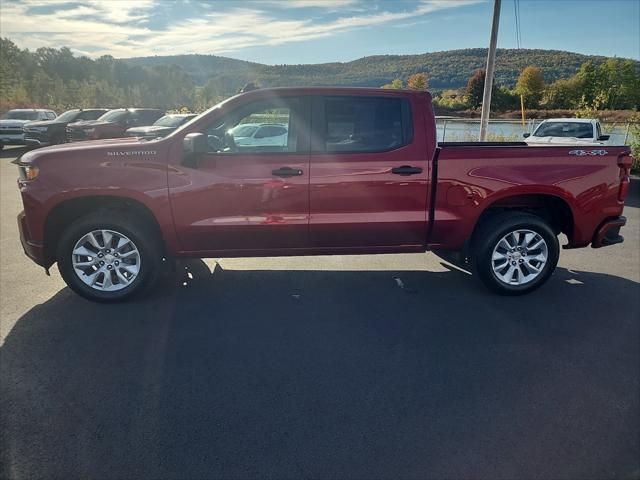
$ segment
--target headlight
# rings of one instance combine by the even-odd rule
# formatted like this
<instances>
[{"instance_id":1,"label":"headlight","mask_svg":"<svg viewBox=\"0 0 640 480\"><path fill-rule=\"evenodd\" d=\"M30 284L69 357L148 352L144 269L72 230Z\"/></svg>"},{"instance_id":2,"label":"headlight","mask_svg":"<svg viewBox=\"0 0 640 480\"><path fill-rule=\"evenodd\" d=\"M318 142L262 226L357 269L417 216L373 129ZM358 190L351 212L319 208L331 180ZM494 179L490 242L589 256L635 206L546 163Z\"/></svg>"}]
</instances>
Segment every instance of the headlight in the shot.
<instances>
[{"instance_id":1,"label":"headlight","mask_svg":"<svg viewBox=\"0 0 640 480\"><path fill-rule=\"evenodd\" d=\"M96 128L88 128L84 130L86 134L94 133L95 129Z\"/></svg>"},{"instance_id":2,"label":"headlight","mask_svg":"<svg viewBox=\"0 0 640 480\"><path fill-rule=\"evenodd\" d=\"M42 132L46 132L48 129L48 127L44 126L38 126L34 127L28 127L24 129L27 130Z\"/></svg>"},{"instance_id":3,"label":"headlight","mask_svg":"<svg viewBox=\"0 0 640 480\"><path fill-rule=\"evenodd\" d=\"M39 167L28 164L19 164L19 172L20 180L25 181L31 181L36 179L39 173Z\"/></svg>"}]
</instances>

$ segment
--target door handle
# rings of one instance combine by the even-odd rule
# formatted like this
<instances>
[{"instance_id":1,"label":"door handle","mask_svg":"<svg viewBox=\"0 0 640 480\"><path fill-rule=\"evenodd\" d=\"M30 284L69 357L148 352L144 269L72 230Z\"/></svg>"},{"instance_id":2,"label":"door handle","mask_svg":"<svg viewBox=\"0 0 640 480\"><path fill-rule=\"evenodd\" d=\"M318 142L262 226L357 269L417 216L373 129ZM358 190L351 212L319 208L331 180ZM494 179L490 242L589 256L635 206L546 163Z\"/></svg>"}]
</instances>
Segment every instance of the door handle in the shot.
<instances>
[{"instance_id":1,"label":"door handle","mask_svg":"<svg viewBox=\"0 0 640 480\"><path fill-rule=\"evenodd\" d=\"M299 169L294 169L290 167L281 167L281 168L273 170L272 169L272 174L275 176L284 177L301 176L303 173L303 171Z\"/></svg>"},{"instance_id":2,"label":"door handle","mask_svg":"<svg viewBox=\"0 0 640 480\"><path fill-rule=\"evenodd\" d=\"M395 174L403 176L407 176L422 173L423 169L418 167L413 167L405 165L404 166L392 168L392 173Z\"/></svg>"}]
</instances>

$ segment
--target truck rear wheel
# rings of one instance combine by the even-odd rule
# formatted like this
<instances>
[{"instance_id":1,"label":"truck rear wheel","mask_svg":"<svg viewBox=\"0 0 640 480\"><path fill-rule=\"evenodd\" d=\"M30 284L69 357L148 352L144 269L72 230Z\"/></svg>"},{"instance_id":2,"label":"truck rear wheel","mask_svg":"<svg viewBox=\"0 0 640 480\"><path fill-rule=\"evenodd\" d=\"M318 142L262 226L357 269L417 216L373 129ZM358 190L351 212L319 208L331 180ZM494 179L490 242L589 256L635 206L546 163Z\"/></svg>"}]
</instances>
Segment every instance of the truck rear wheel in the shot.
<instances>
[{"instance_id":1,"label":"truck rear wheel","mask_svg":"<svg viewBox=\"0 0 640 480\"><path fill-rule=\"evenodd\" d=\"M556 235L550 225L541 218L531 214L516 212L511 212L498 215L479 227L478 232L474 235L473 252L473 263L475 272L483 283L494 292L504 295L519 295L531 292L546 282L553 272L557 264L559 256L559 243Z\"/></svg>"},{"instance_id":2,"label":"truck rear wheel","mask_svg":"<svg viewBox=\"0 0 640 480\"><path fill-rule=\"evenodd\" d=\"M57 252L57 261L59 270L67 285L78 294L92 301L105 302L116 302L132 298L153 284L157 275L162 259L161 249L153 231L125 212L113 211L103 211L83 217L71 224L61 236Z\"/></svg>"}]
</instances>

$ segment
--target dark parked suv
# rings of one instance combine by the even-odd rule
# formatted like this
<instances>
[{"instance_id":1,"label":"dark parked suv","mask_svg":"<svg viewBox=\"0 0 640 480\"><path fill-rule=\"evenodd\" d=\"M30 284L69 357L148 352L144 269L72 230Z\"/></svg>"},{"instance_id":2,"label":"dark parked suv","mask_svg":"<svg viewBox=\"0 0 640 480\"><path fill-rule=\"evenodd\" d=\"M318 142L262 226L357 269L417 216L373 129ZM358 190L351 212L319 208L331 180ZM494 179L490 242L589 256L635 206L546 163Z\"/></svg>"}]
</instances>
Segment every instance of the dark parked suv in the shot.
<instances>
[{"instance_id":1,"label":"dark parked suv","mask_svg":"<svg viewBox=\"0 0 640 480\"><path fill-rule=\"evenodd\" d=\"M135 108L122 108L109 111L96 120L73 123L68 124L66 129L68 141L77 141L112 138L124 137L127 129L133 127L153 124L157 120L164 115L164 111L159 109Z\"/></svg>"},{"instance_id":2,"label":"dark parked suv","mask_svg":"<svg viewBox=\"0 0 640 480\"><path fill-rule=\"evenodd\" d=\"M58 116L53 120L30 122L23 126L24 138L25 142L28 146L37 147L52 145L66 142L66 127L70 123L95 120L105 114L109 110L105 109L74 109L69 110Z\"/></svg>"}]
</instances>

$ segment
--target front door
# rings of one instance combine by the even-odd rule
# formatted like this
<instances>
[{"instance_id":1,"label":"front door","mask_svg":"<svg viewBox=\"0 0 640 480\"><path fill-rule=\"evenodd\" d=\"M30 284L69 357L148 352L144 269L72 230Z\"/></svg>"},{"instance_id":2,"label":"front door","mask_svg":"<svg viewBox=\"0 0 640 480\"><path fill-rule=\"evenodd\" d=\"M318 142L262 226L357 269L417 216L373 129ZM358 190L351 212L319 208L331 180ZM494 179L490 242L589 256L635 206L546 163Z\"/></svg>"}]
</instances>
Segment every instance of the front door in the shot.
<instances>
[{"instance_id":1,"label":"front door","mask_svg":"<svg viewBox=\"0 0 640 480\"><path fill-rule=\"evenodd\" d=\"M308 241L309 200L308 195L309 181L308 100L303 97L289 98L272 98L256 101L243 106L215 121L201 131L207 135L209 151L200 157L197 168L180 167L181 175L172 175L170 192L176 230L184 251L201 252L220 250L268 250L306 246Z\"/></svg>"}]
</instances>

